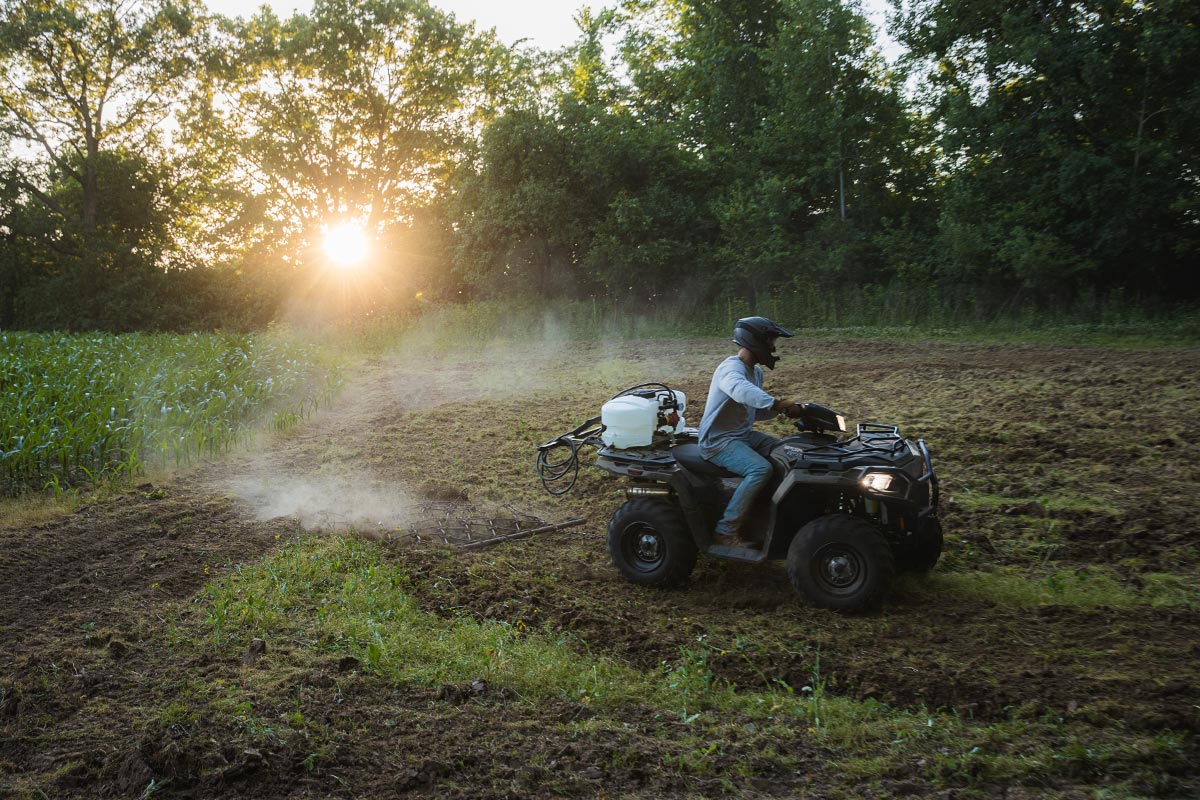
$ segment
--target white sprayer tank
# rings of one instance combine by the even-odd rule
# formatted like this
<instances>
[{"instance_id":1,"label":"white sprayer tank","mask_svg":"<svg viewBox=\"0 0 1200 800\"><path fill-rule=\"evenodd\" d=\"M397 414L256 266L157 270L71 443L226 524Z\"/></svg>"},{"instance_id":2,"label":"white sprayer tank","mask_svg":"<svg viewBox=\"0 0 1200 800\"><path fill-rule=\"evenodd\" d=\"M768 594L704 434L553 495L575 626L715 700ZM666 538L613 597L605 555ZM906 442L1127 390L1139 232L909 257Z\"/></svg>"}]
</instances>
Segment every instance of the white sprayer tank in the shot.
<instances>
[{"instance_id":1,"label":"white sprayer tank","mask_svg":"<svg viewBox=\"0 0 1200 800\"><path fill-rule=\"evenodd\" d=\"M635 394L623 395L605 403L601 410L601 421L604 426L601 438L605 445L619 449L650 446L656 432L676 433L684 427L683 413L686 407L686 397L684 392L660 390L650 397L645 397ZM675 409L680 417L673 423L666 418ZM677 409L664 408L670 405L673 393Z\"/></svg>"}]
</instances>

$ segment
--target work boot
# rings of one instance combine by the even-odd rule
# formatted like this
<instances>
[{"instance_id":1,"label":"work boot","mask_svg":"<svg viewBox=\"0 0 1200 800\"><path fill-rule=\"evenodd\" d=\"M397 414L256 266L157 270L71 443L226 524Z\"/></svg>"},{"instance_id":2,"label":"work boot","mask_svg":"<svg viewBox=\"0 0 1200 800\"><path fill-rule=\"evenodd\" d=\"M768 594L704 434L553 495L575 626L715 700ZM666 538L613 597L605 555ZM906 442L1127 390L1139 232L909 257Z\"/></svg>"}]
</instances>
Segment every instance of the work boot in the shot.
<instances>
[{"instance_id":1,"label":"work boot","mask_svg":"<svg viewBox=\"0 0 1200 800\"><path fill-rule=\"evenodd\" d=\"M735 529L729 533L722 533L718 530L714 535L714 541L718 544L724 546L738 548L758 548L757 543L743 538L740 529Z\"/></svg>"}]
</instances>

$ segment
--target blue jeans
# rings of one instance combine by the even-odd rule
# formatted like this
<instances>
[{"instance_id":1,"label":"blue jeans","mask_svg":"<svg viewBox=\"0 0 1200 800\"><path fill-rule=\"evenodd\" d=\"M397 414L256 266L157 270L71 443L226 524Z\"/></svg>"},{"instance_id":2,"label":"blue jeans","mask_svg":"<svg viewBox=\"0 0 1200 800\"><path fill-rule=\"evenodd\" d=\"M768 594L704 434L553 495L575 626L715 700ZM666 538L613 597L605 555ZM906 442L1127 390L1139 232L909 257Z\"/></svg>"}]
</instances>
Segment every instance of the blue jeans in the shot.
<instances>
[{"instance_id":1,"label":"blue jeans","mask_svg":"<svg viewBox=\"0 0 1200 800\"><path fill-rule=\"evenodd\" d=\"M744 477L726 507L723 517L717 524L716 531L717 535L730 535L737 531L758 494L771 475L773 466L761 453L768 453L780 440L758 431L751 431L746 438L731 441L720 451L707 459L727 470Z\"/></svg>"}]
</instances>

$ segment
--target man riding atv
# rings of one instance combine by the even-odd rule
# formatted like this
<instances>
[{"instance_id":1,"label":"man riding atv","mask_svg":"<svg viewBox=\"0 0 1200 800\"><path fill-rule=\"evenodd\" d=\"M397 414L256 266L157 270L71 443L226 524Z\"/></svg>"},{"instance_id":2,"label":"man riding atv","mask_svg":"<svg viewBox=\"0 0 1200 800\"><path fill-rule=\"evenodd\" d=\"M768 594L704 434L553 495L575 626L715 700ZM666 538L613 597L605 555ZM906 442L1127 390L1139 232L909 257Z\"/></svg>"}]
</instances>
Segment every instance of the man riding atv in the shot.
<instances>
[{"instance_id":1,"label":"man riding atv","mask_svg":"<svg viewBox=\"0 0 1200 800\"><path fill-rule=\"evenodd\" d=\"M873 608L883 599L897 571L929 572L939 560L944 538L938 516L939 484L925 440L904 438L896 425L860 421L849 436L843 414L816 403L797 404L771 396L762 389L762 366L775 367L774 341L792 334L764 317L749 317L736 322L734 337L739 353L724 360L714 373L700 430L685 425L686 396L662 383L641 383L618 392L602 405L600 414L537 447L536 472L551 495L568 492L578 479L581 448L596 448L596 468L624 479L626 500L608 520L607 547L614 566L626 579L643 586L682 586L692 573L700 555L758 565L786 558L788 580L799 594L815 606L851 613ZM780 414L795 418L796 434L780 440L753 431L753 422Z\"/></svg>"},{"instance_id":2,"label":"man riding atv","mask_svg":"<svg viewBox=\"0 0 1200 800\"><path fill-rule=\"evenodd\" d=\"M777 338L794 336L790 331L763 317L756 316L737 320L732 341L739 346L738 353L723 360L713 373L704 414L699 427L699 449L703 458L743 478L729 502L715 530L718 543L730 547L759 547L756 543L743 538L742 531L751 505L772 474L772 467L766 456L780 443L779 439L753 429L754 421L771 419L782 413L791 418L797 418L803 413L802 407L791 401L776 398L764 391L762 365L772 370L779 359L774 355Z\"/></svg>"}]
</instances>

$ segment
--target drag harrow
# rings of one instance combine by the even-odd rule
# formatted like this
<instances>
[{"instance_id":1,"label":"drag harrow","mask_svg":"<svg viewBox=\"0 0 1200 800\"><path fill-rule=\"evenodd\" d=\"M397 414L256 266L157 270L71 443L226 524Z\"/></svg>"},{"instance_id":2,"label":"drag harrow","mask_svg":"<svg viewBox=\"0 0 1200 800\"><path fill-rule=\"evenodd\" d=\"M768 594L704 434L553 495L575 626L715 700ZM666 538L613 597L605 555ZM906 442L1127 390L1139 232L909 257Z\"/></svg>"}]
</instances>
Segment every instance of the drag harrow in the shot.
<instances>
[{"instance_id":1,"label":"drag harrow","mask_svg":"<svg viewBox=\"0 0 1200 800\"><path fill-rule=\"evenodd\" d=\"M505 513L495 512L488 513L474 504L442 501L431 501L420 505L416 510L421 516L416 520L399 527L387 538L397 541L403 540L419 543L439 543L464 549L481 549L508 541L512 541L582 525L587 520L577 517L560 523L550 523L538 517L518 511L510 505L501 506Z\"/></svg>"}]
</instances>

